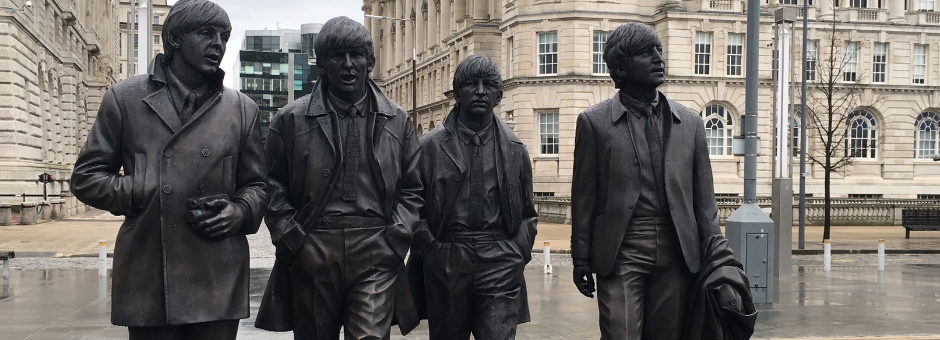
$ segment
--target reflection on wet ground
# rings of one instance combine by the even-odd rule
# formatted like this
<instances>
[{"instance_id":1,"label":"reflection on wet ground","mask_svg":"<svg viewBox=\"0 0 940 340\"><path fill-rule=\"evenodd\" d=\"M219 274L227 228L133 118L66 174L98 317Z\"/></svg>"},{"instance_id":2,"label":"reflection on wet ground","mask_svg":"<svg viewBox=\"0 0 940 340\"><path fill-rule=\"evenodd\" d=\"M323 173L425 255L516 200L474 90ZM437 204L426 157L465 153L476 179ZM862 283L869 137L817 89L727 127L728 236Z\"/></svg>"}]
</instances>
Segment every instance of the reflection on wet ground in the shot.
<instances>
[{"instance_id":1,"label":"reflection on wet ground","mask_svg":"<svg viewBox=\"0 0 940 340\"><path fill-rule=\"evenodd\" d=\"M925 335L940 334L940 264L908 264L891 266L882 275L872 266L841 266L826 274L820 266L794 266L791 282L779 284L778 302L772 305L761 305L755 338L779 338ZM110 282L108 278L100 279L96 270L58 269L13 271L9 280L4 280L0 301L0 339L126 339L126 329L110 325ZM570 267L556 267L553 275L543 275L539 267L529 266L526 273L533 322L519 326L518 339L598 339L596 301L582 296L575 290L571 281ZM253 328L253 319L243 320L239 334L242 339L292 339L291 334L266 332ZM256 310L269 274L269 270L253 269L251 289L252 316ZM423 324L407 338L396 335L395 339L427 339L427 326Z\"/></svg>"}]
</instances>

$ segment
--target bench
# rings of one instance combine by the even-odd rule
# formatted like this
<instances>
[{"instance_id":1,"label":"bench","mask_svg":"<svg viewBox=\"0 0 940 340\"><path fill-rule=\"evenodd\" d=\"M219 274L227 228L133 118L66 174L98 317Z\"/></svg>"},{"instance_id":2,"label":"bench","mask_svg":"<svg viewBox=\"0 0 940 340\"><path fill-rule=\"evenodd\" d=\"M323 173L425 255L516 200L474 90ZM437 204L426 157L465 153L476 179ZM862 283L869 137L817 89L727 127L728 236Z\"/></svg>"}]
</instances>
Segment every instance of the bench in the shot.
<instances>
[{"instance_id":1,"label":"bench","mask_svg":"<svg viewBox=\"0 0 940 340\"><path fill-rule=\"evenodd\" d=\"M3 278L5 279L9 277L9 260L15 258L15 252L13 251L0 251L0 259L3 263Z\"/></svg>"},{"instance_id":2,"label":"bench","mask_svg":"<svg viewBox=\"0 0 940 340\"><path fill-rule=\"evenodd\" d=\"M906 230L906 238L910 238L910 231L940 231L940 209L904 209L902 212L902 225Z\"/></svg>"}]
</instances>

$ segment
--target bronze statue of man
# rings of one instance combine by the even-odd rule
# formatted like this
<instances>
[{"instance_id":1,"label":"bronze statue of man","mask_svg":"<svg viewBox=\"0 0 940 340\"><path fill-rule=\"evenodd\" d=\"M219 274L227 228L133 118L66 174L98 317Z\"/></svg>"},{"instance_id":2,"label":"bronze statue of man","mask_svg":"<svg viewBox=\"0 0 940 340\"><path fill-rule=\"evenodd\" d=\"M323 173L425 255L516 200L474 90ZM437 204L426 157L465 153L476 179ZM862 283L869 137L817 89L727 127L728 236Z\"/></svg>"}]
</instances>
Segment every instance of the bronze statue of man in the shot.
<instances>
[{"instance_id":1,"label":"bronze statue of man","mask_svg":"<svg viewBox=\"0 0 940 340\"><path fill-rule=\"evenodd\" d=\"M638 23L628 23L613 31L604 50L604 57L619 93L581 113L577 121L572 190L572 250L574 282L582 294L592 298L595 287L592 273L596 273L601 339L679 339L684 326L694 277L705 265L702 260L713 256L703 252L713 242L724 241L719 228L711 167L703 121L695 112L667 98L656 89L665 82L665 62L660 41L652 27ZM732 256L728 263L740 266ZM751 300L745 284L743 290Z\"/></svg>"},{"instance_id":2,"label":"bronze statue of man","mask_svg":"<svg viewBox=\"0 0 940 340\"><path fill-rule=\"evenodd\" d=\"M216 4L205 0L179 1L170 11L163 26L164 54L157 55L148 74L132 77L111 87L104 96L96 120L77 159L71 180L71 188L76 197L87 204L127 218L118 232L114 250L112 297L112 323L129 327L129 339L235 339L239 319L249 317L249 251L245 235L257 232L267 205L265 190L267 180L257 106L249 97L222 85L224 74L219 68L231 31L231 26L226 12Z\"/></svg>"},{"instance_id":3,"label":"bronze statue of man","mask_svg":"<svg viewBox=\"0 0 940 340\"><path fill-rule=\"evenodd\" d=\"M266 143L271 203L265 220L276 248L277 259L255 324L260 328L279 331L293 330L296 339L337 339L342 326L346 339L389 339L394 312L404 334L418 323L408 285L404 263L418 219L418 209L422 203L417 167L418 139L407 112L385 96L369 77L375 62L371 36L364 26L346 17L336 17L324 23L314 45L320 76L311 94L296 100L279 111L272 119Z\"/></svg>"},{"instance_id":4,"label":"bronze statue of man","mask_svg":"<svg viewBox=\"0 0 940 340\"><path fill-rule=\"evenodd\" d=\"M422 226L416 233L409 261L409 276L419 315L428 319L431 340L468 340L472 332L475 339L515 339L517 324L530 321L523 272L525 266L531 259L531 251L536 233L537 214L532 199L532 174L529 156L524 145L513 132L492 110L502 100L502 83L498 66L492 59L479 55L470 55L458 65L453 81L453 87L456 104L441 126L421 138L420 173L424 191L425 204L420 211Z\"/></svg>"}]
</instances>

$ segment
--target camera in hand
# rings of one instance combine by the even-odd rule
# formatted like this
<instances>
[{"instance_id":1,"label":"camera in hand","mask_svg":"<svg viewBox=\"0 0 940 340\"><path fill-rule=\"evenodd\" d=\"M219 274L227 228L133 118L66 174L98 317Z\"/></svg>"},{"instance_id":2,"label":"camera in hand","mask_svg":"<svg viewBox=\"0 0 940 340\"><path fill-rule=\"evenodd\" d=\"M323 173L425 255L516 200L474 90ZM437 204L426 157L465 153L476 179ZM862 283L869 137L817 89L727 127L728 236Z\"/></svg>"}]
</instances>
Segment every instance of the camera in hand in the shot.
<instances>
[{"instance_id":1,"label":"camera in hand","mask_svg":"<svg viewBox=\"0 0 940 340\"><path fill-rule=\"evenodd\" d=\"M214 195L191 199L187 203L187 209L189 209L185 215L186 223L193 224L206 219L214 215L219 209L208 205L208 203L219 199L229 200L229 196L226 194L222 194L218 195Z\"/></svg>"}]
</instances>

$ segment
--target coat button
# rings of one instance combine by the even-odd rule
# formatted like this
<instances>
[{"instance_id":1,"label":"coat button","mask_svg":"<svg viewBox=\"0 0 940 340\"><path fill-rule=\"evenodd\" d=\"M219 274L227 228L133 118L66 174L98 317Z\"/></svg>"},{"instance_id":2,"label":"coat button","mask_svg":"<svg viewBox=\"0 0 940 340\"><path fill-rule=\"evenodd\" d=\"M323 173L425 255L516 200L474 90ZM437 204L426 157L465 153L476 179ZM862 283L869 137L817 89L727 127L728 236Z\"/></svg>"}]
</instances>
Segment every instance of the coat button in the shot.
<instances>
[{"instance_id":1,"label":"coat button","mask_svg":"<svg viewBox=\"0 0 940 340\"><path fill-rule=\"evenodd\" d=\"M166 194L170 194L172 192L172 188L168 185L165 185L162 189L162 191Z\"/></svg>"},{"instance_id":2,"label":"coat button","mask_svg":"<svg viewBox=\"0 0 940 340\"><path fill-rule=\"evenodd\" d=\"M675 209L675 203L672 203L671 206L672 209Z\"/></svg>"},{"instance_id":3,"label":"coat button","mask_svg":"<svg viewBox=\"0 0 940 340\"><path fill-rule=\"evenodd\" d=\"M200 184L198 188L199 192L201 193L205 193L205 188L206 188L205 184Z\"/></svg>"},{"instance_id":4,"label":"coat button","mask_svg":"<svg viewBox=\"0 0 940 340\"><path fill-rule=\"evenodd\" d=\"M636 166L640 165L639 164L638 160L634 159L633 162L634 165Z\"/></svg>"},{"instance_id":5,"label":"coat button","mask_svg":"<svg viewBox=\"0 0 940 340\"><path fill-rule=\"evenodd\" d=\"M164 152L164 156L167 158L171 158L172 157L174 153L172 149L166 149Z\"/></svg>"},{"instance_id":6,"label":"coat button","mask_svg":"<svg viewBox=\"0 0 940 340\"><path fill-rule=\"evenodd\" d=\"M202 156L207 157L210 155L210 150L206 148L204 148L201 152Z\"/></svg>"},{"instance_id":7,"label":"coat button","mask_svg":"<svg viewBox=\"0 0 940 340\"><path fill-rule=\"evenodd\" d=\"M729 300L731 306L735 306L736 304L736 300L735 298L731 298L730 301Z\"/></svg>"},{"instance_id":8,"label":"coat button","mask_svg":"<svg viewBox=\"0 0 940 340\"><path fill-rule=\"evenodd\" d=\"M633 203L632 205L631 203L628 207L628 209L633 209L634 207Z\"/></svg>"},{"instance_id":9,"label":"coat button","mask_svg":"<svg viewBox=\"0 0 940 340\"><path fill-rule=\"evenodd\" d=\"M322 172L322 176L324 177L328 177L330 174L330 170L328 169L324 169Z\"/></svg>"}]
</instances>

